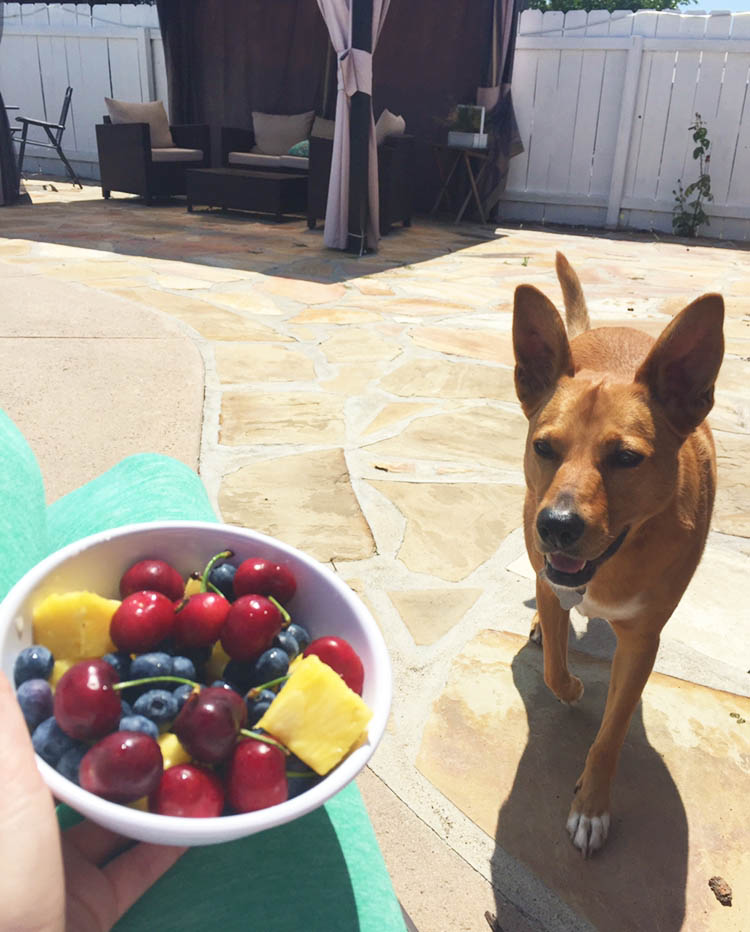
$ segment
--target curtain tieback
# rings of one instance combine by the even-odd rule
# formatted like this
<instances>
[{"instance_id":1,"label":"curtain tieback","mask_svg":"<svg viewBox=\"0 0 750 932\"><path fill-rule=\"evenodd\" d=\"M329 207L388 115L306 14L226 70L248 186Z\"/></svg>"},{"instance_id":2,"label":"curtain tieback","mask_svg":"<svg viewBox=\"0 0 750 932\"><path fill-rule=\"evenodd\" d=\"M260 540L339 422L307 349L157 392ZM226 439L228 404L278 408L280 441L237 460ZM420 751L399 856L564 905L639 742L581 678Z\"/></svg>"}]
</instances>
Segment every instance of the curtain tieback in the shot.
<instances>
[{"instance_id":1,"label":"curtain tieback","mask_svg":"<svg viewBox=\"0 0 750 932\"><path fill-rule=\"evenodd\" d=\"M372 95L372 53L358 48L349 48L338 55L338 90L344 90L349 98L356 92L361 92Z\"/></svg>"}]
</instances>

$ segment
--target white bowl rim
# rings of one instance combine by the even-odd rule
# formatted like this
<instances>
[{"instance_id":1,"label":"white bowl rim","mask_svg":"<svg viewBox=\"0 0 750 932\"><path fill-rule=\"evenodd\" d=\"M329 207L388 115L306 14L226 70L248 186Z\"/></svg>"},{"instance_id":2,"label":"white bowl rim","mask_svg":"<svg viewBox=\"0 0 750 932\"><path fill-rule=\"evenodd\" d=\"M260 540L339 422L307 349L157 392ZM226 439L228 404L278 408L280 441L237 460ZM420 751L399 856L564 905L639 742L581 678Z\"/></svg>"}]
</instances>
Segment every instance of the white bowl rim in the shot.
<instances>
[{"instance_id":1,"label":"white bowl rim","mask_svg":"<svg viewBox=\"0 0 750 932\"><path fill-rule=\"evenodd\" d=\"M106 800L86 791L60 774L37 755L37 766L54 797L95 822L101 819L108 825L121 825L116 830L132 837L152 840L159 835L169 835L159 843L177 845L191 844L198 845L228 841L283 824L313 811L350 783L368 762L386 730L392 698L392 666L383 636L367 607L332 569L304 552L272 536L240 526L208 521L164 520L128 524L86 536L65 546L44 558L15 583L0 604L0 636L4 628L12 625L22 603L53 568L71 557L115 538L136 536L146 531L174 530L179 531L210 531L218 536L225 534L263 543L306 564L317 573L322 573L353 611L363 628L375 658L374 702L369 703L373 715L368 726L368 740L355 750L316 785L297 796L277 805L252 812L209 818L192 818L168 816L146 812Z\"/></svg>"}]
</instances>

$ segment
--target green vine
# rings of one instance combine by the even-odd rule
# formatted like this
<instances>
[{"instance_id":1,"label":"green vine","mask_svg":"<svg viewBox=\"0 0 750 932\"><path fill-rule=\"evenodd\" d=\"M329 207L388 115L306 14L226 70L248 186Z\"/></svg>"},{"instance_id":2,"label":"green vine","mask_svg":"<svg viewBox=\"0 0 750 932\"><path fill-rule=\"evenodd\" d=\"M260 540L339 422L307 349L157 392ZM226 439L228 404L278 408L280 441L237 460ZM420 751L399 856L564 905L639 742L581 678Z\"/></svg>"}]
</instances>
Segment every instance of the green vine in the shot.
<instances>
[{"instance_id":1,"label":"green vine","mask_svg":"<svg viewBox=\"0 0 750 932\"><path fill-rule=\"evenodd\" d=\"M697 180L683 188L682 180L678 179L677 190L673 190L676 202L673 211L672 225L674 233L679 236L696 237L699 229L703 225L711 225L704 208L704 202L709 202L713 200L709 170L711 142L708 138L707 129L700 114L696 113L694 123L689 126L695 146L693 150L693 159L699 162L699 175Z\"/></svg>"}]
</instances>

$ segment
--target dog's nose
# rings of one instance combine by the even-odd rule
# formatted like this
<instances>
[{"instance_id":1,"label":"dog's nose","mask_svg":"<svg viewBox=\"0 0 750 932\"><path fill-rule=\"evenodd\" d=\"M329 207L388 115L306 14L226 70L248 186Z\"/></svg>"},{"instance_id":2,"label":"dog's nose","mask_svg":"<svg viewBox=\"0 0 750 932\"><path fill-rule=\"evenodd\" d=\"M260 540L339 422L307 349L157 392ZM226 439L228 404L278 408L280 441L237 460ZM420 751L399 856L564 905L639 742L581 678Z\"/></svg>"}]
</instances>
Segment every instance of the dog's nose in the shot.
<instances>
[{"instance_id":1,"label":"dog's nose","mask_svg":"<svg viewBox=\"0 0 750 932\"><path fill-rule=\"evenodd\" d=\"M568 550L582 535L585 528L585 523L579 514L573 510L548 507L541 510L537 519L537 529L540 539L545 545L553 550Z\"/></svg>"}]
</instances>

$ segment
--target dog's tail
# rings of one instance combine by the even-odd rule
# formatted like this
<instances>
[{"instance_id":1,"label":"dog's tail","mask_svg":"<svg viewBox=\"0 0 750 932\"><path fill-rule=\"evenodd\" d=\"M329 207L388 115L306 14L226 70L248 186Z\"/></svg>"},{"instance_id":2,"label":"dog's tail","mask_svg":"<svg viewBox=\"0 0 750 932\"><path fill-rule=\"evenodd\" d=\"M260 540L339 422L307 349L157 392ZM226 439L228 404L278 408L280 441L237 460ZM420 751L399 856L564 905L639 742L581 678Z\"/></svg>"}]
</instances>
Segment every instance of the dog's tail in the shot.
<instances>
[{"instance_id":1,"label":"dog's tail","mask_svg":"<svg viewBox=\"0 0 750 932\"><path fill-rule=\"evenodd\" d=\"M588 311L579 278L564 255L559 250L556 254L556 272L562 290L564 302L567 332L570 339L589 329L590 325Z\"/></svg>"}]
</instances>

